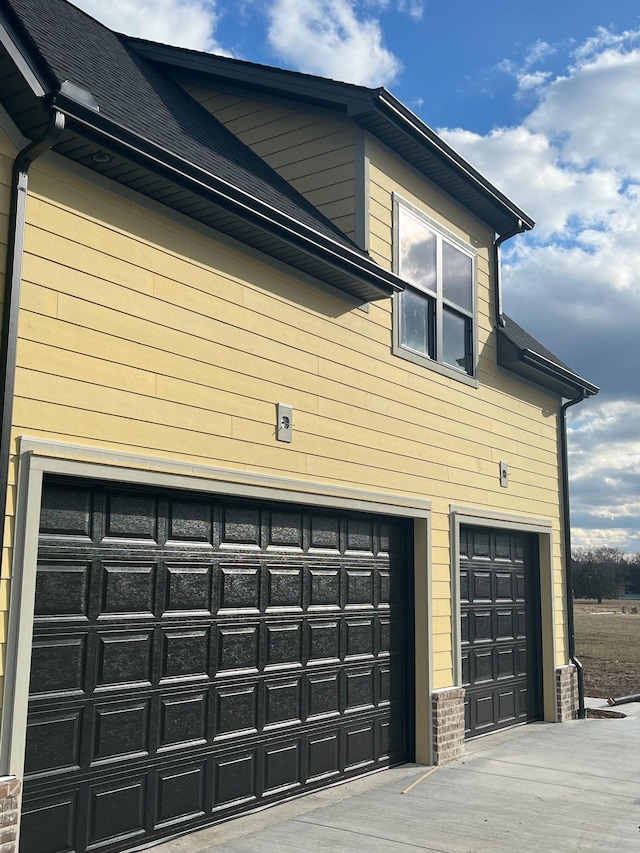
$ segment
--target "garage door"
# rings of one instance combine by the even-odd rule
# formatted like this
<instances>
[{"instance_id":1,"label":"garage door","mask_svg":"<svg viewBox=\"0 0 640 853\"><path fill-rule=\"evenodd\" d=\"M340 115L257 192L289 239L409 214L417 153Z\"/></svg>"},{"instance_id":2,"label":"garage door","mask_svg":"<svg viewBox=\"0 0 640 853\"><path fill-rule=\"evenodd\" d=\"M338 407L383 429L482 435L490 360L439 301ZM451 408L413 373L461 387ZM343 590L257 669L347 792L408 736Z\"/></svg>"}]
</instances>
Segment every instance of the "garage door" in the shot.
<instances>
[{"instance_id":1,"label":"garage door","mask_svg":"<svg viewBox=\"0 0 640 853\"><path fill-rule=\"evenodd\" d=\"M173 494L51 479L45 483L41 519L27 739L21 850L25 853L57 853L88 850L115 851L212 822L285 797L408 759L407 698L409 691L404 650L406 580L402 522L364 515L215 499L178 492Z\"/></svg>"},{"instance_id":2,"label":"garage door","mask_svg":"<svg viewBox=\"0 0 640 853\"><path fill-rule=\"evenodd\" d=\"M539 575L533 537L509 531L462 527L460 535L460 587L461 609L462 671L465 696L466 736L470 737L531 720L540 718L542 697L540 677L541 640L539 618Z\"/></svg>"}]
</instances>

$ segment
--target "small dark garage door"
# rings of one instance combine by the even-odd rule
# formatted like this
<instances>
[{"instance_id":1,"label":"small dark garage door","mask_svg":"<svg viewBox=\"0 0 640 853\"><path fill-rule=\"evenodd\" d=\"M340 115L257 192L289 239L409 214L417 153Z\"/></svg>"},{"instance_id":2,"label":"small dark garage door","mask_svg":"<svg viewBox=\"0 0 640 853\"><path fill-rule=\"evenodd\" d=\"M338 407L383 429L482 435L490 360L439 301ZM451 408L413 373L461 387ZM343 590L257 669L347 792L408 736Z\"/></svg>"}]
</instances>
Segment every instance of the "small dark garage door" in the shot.
<instances>
[{"instance_id":1,"label":"small dark garage door","mask_svg":"<svg viewBox=\"0 0 640 853\"><path fill-rule=\"evenodd\" d=\"M123 849L228 817L255 807L410 758L407 713L411 688L404 638L412 620L406 617L410 586L403 549L407 529L401 520L199 496L51 479L45 482L41 520L26 757L21 850L25 853Z\"/></svg>"},{"instance_id":2,"label":"small dark garage door","mask_svg":"<svg viewBox=\"0 0 640 853\"><path fill-rule=\"evenodd\" d=\"M466 736L470 737L531 720L540 719L542 694L541 685L541 642L538 565L535 538L529 535L507 531L462 526L460 534L460 587L461 609L462 671L465 696Z\"/></svg>"}]
</instances>

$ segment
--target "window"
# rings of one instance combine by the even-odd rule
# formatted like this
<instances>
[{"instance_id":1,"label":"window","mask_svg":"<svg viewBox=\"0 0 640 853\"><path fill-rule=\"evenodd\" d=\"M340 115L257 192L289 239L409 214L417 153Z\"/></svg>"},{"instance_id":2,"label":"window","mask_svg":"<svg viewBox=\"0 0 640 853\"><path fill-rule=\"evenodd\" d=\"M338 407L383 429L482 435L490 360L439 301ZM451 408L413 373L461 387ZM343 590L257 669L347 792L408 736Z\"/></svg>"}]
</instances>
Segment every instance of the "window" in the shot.
<instances>
[{"instance_id":1,"label":"window","mask_svg":"<svg viewBox=\"0 0 640 853\"><path fill-rule=\"evenodd\" d=\"M409 285L397 298L394 320L394 350L397 354L427 365L456 378L475 377L475 252L454 235L440 228L428 217L407 203L396 201L394 206L397 272Z\"/></svg>"}]
</instances>

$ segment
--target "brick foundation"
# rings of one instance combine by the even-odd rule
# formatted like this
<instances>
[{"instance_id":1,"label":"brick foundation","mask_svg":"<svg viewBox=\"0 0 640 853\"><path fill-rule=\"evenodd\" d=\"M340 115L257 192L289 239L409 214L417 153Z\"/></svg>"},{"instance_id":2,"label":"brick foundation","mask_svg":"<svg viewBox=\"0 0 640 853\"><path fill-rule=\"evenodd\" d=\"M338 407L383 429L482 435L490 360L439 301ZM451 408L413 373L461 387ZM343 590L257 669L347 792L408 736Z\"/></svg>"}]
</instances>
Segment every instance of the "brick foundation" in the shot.
<instances>
[{"instance_id":1,"label":"brick foundation","mask_svg":"<svg viewBox=\"0 0 640 853\"><path fill-rule=\"evenodd\" d=\"M14 777L0 777L0 853L18 853L18 827L21 789L21 782Z\"/></svg>"},{"instance_id":2,"label":"brick foundation","mask_svg":"<svg viewBox=\"0 0 640 853\"><path fill-rule=\"evenodd\" d=\"M579 701L578 696L577 671L574 665L570 664L556 669L557 722L565 722L576 719Z\"/></svg>"},{"instance_id":3,"label":"brick foundation","mask_svg":"<svg viewBox=\"0 0 640 853\"><path fill-rule=\"evenodd\" d=\"M465 692L463 688L453 688L434 692L432 696L433 728L433 761L434 765L441 765L463 756L465 740L464 703Z\"/></svg>"}]
</instances>

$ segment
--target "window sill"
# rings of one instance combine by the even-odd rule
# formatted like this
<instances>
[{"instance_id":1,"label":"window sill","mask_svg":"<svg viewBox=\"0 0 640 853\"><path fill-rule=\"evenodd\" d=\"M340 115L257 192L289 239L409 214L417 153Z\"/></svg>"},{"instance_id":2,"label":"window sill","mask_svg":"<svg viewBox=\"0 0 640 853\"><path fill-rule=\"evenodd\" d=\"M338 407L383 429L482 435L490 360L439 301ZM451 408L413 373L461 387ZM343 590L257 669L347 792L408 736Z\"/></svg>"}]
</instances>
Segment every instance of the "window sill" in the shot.
<instances>
[{"instance_id":1,"label":"window sill","mask_svg":"<svg viewBox=\"0 0 640 853\"><path fill-rule=\"evenodd\" d=\"M479 388L479 383L477 378L447 365L436 361L400 346L395 341L392 350L393 355L404 359L427 369L474 388Z\"/></svg>"}]
</instances>

